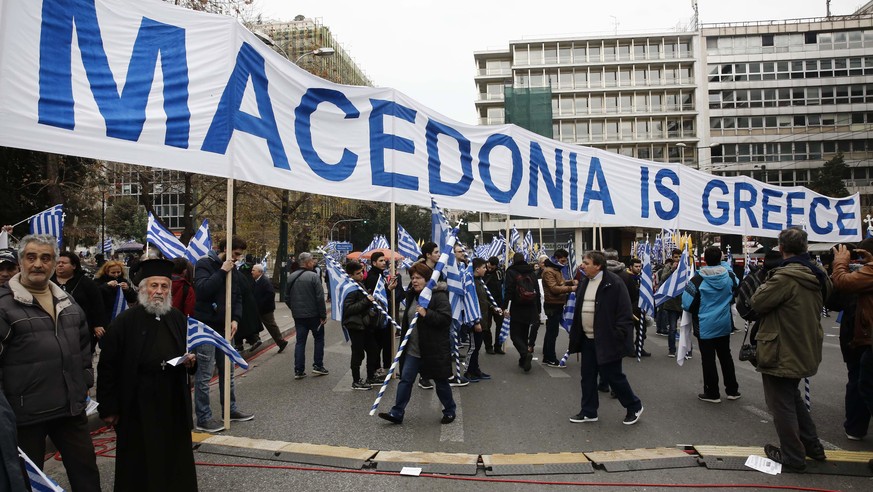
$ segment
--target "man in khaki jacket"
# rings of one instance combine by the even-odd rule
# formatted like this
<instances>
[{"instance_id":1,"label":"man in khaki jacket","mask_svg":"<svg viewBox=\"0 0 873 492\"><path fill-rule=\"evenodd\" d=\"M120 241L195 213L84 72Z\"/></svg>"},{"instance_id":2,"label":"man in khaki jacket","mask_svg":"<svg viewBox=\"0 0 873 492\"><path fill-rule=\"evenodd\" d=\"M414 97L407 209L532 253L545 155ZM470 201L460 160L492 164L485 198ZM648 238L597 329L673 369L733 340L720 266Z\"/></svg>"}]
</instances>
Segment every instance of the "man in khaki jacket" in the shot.
<instances>
[{"instance_id":1,"label":"man in khaki jacket","mask_svg":"<svg viewBox=\"0 0 873 492\"><path fill-rule=\"evenodd\" d=\"M761 373L765 398L771 412L781 447L768 444L764 447L767 457L782 464L785 471L805 472L805 456L822 462L826 457L810 412L806 408L798 389L800 379L815 375L822 358L823 331L820 320L823 305L832 291L832 284L826 274L810 257L807 251L807 233L798 227L782 230L779 236L779 249L783 257L781 265L773 270L766 281L756 290L751 300L752 308L761 315L758 332L755 338L757 342L757 371Z\"/></svg>"},{"instance_id":2,"label":"man in khaki jacket","mask_svg":"<svg viewBox=\"0 0 873 492\"><path fill-rule=\"evenodd\" d=\"M565 280L561 269L569 263L568 252L564 249L556 249L553 258L545 258L542 273L542 280L544 295L544 310L547 317L543 346L543 364L552 367L561 367L557 358L555 345L559 330L559 326L569 294L574 291L578 282L574 280Z\"/></svg>"}]
</instances>

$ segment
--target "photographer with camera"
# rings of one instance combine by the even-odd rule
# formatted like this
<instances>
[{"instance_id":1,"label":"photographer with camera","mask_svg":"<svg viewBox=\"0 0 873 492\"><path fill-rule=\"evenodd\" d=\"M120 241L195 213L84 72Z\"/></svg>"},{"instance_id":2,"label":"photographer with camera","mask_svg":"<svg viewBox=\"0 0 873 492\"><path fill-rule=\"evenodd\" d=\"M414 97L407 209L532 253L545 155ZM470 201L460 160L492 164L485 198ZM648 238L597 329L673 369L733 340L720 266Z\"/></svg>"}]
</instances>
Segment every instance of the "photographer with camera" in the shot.
<instances>
[{"instance_id":1,"label":"photographer with camera","mask_svg":"<svg viewBox=\"0 0 873 492\"><path fill-rule=\"evenodd\" d=\"M746 331L739 355L740 361L749 361L753 366L757 366L755 337L760 317L751 306L751 298L759 286L766 281L767 275L770 270L780 265L782 257L778 250L771 250L765 254L763 266L752 271L744 277L734 296L737 312L749 325ZM750 343L746 343L747 338Z\"/></svg>"},{"instance_id":2,"label":"photographer with camera","mask_svg":"<svg viewBox=\"0 0 873 492\"><path fill-rule=\"evenodd\" d=\"M846 390L846 418L844 427L848 440L860 440L867 434L870 417L873 412L873 345L873 280L873 238L866 238L853 251L845 245L841 244L834 248L833 272L831 278L835 289L842 294L857 294L857 299L851 331L851 338L847 345L844 341L843 330L841 325L841 346L848 371L848 382ZM860 268L853 272L850 266L850 259L861 262ZM844 319L847 325L849 320Z\"/></svg>"}]
</instances>

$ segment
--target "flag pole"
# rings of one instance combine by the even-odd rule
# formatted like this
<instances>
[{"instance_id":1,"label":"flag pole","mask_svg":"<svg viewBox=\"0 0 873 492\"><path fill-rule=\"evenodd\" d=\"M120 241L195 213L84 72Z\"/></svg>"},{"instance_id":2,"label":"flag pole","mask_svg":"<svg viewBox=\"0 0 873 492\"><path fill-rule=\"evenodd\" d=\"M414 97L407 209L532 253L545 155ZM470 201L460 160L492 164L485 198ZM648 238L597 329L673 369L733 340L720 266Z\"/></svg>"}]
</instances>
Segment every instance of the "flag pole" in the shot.
<instances>
[{"instance_id":1,"label":"flag pole","mask_svg":"<svg viewBox=\"0 0 873 492\"><path fill-rule=\"evenodd\" d=\"M396 205L392 192L392 198L390 210L390 220L391 224L390 229L390 246L391 250L390 267L390 274L392 279L396 279L396 263L394 257L394 252L397 251L396 236L397 232L396 219ZM397 307L396 296L396 286L387 297L392 306L386 306L394 319L397 319L396 305ZM396 353L396 329L394 324L390 324L391 336L391 349L392 353Z\"/></svg>"},{"instance_id":2,"label":"flag pole","mask_svg":"<svg viewBox=\"0 0 873 492\"><path fill-rule=\"evenodd\" d=\"M507 214L506 221L506 225L505 248L505 264L504 268L508 268L510 265L510 258L509 253L510 245L509 240L510 242L510 214Z\"/></svg>"},{"instance_id":3,"label":"flag pole","mask_svg":"<svg viewBox=\"0 0 873 492\"><path fill-rule=\"evenodd\" d=\"M227 179L226 236L225 260L232 260L232 237L234 210L233 198L234 188L234 178ZM223 419L225 428L230 431L230 413L231 409L230 398L231 396L230 391L231 365L233 362L228 356L223 366L224 378L224 384ZM225 305L225 338L232 344L231 314L232 310L231 301L233 269L226 276Z\"/></svg>"}]
</instances>

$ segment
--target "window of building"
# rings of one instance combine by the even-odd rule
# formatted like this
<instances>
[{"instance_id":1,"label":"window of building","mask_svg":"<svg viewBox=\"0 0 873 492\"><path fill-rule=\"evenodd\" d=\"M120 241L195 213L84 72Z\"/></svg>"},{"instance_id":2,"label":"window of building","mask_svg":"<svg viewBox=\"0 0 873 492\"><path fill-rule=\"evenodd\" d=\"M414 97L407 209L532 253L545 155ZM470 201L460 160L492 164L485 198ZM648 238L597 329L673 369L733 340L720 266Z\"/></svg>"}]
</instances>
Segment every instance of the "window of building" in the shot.
<instances>
[{"instance_id":1,"label":"window of building","mask_svg":"<svg viewBox=\"0 0 873 492\"><path fill-rule=\"evenodd\" d=\"M616 58L616 46L612 44L605 44L602 49L603 57L603 61L614 61Z\"/></svg>"},{"instance_id":2,"label":"window of building","mask_svg":"<svg viewBox=\"0 0 873 492\"><path fill-rule=\"evenodd\" d=\"M605 125L606 131L606 139L611 140L615 140L620 139L620 135L618 129L619 129L618 120L608 120Z\"/></svg>"},{"instance_id":3,"label":"window of building","mask_svg":"<svg viewBox=\"0 0 873 492\"><path fill-rule=\"evenodd\" d=\"M618 71L619 85L623 87L628 87L632 85L631 80L631 69L621 69Z\"/></svg>"},{"instance_id":4,"label":"window of building","mask_svg":"<svg viewBox=\"0 0 873 492\"><path fill-rule=\"evenodd\" d=\"M531 45L529 48L529 65L539 65L543 64L543 49L541 45Z\"/></svg>"},{"instance_id":5,"label":"window of building","mask_svg":"<svg viewBox=\"0 0 873 492\"><path fill-rule=\"evenodd\" d=\"M617 84L617 72L613 70L606 70L604 73L604 83L606 87L615 87Z\"/></svg>"},{"instance_id":6,"label":"window of building","mask_svg":"<svg viewBox=\"0 0 873 492\"><path fill-rule=\"evenodd\" d=\"M559 79L559 89L571 89L574 87L573 82L573 71L564 69L559 72L558 81Z\"/></svg>"},{"instance_id":7,"label":"window of building","mask_svg":"<svg viewBox=\"0 0 873 492\"><path fill-rule=\"evenodd\" d=\"M646 59L646 46L644 42L637 41L634 45L634 59L638 61Z\"/></svg>"},{"instance_id":8,"label":"window of building","mask_svg":"<svg viewBox=\"0 0 873 492\"><path fill-rule=\"evenodd\" d=\"M599 88L603 87L602 80L602 72L599 70L593 70L589 73L590 85L591 88Z\"/></svg>"},{"instance_id":9,"label":"window of building","mask_svg":"<svg viewBox=\"0 0 873 492\"><path fill-rule=\"evenodd\" d=\"M817 33L815 32L808 32L804 33L804 40L805 44L816 44L817 42Z\"/></svg>"},{"instance_id":10,"label":"window of building","mask_svg":"<svg viewBox=\"0 0 873 492\"><path fill-rule=\"evenodd\" d=\"M763 34L761 37L761 45L764 46L773 46L774 44L774 35L772 34Z\"/></svg>"},{"instance_id":11,"label":"window of building","mask_svg":"<svg viewBox=\"0 0 873 492\"><path fill-rule=\"evenodd\" d=\"M571 96L561 96L560 101L560 108L559 108L561 116L575 115L574 98Z\"/></svg>"},{"instance_id":12,"label":"window of building","mask_svg":"<svg viewBox=\"0 0 873 492\"><path fill-rule=\"evenodd\" d=\"M591 109L592 114L603 114L603 99L601 95L591 95L589 99L589 105Z\"/></svg>"},{"instance_id":13,"label":"window of building","mask_svg":"<svg viewBox=\"0 0 873 492\"><path fill-rule=\"evenodd\" d=\"M576 89L583 89L588 87L587 80L587 71L584 69L576 69L574 72L574 83Z\"/></svg>"},{"instance_id":14,"label":"window of building","mask_svg":"<svg viewBox=\"0 0 873 492\"><path fill-rule=\"evenodd\" d=\"M605 95L604 98L605 105L605 109L607 113L618 113L618 96L612 95Z\"/></svg>"},{"instance_id":15,"label":"window of building","mask_svg":"<svg viewBox=\"0 0 873 492\"><path fill-rule=\"evenodd\" d=\"M679 57L683 58L687 58L691 56L690 51L690 43L687 41L680 41L678 45L678 51Z\"/></svg>"},{"instance_id":16,"label":"window of building","mask_svg":"<svg viewBox=\"0 0 873 492\"><path fill-rule=\"evenodd\" d=\"M623 94L619 96L620 110L623 113L628 113L633 111L631 95L627 94Z\"/></svg>"},{"instance_id":17,"label":"window of building","mask_svg":"<svg viewBox=\"0 0 873 492\"><path fill-rule=\"evenodd\" d=\"M589 45L588 50L589 61L593 62L597 62L601 61L601 48L599 44L595 45Z\"/></svg>"},{"instance_id":18,"label":"window of building","mask_svg":"<svg viewBox=\"0 0 873 492\"><path fill-rule=\"evenodd\" d=\"M575 124L572 122L561 122L560 127L561 137L561 141L571 143L576 141L575 130Z\"/></svg>"},{"instance_id":19,"label":"window of building","mask_svg":"<svg viewBox=\"0 0 873 492\"><path fill-rule=\"evenodd\" d=\"M638 68L634 70L634 84L637 86L642 86L647 84L647 69Z\"/></svg>"},{"instance_id":20,"label":"window of building","mask_svg":"<svg viewBox=\"0 0 873 492\"><path fill-rule=\"evenodd\" d=\"M648 107L646 94L637 93L639 94L635 94L635 108L637 112L648 112Z\"/></svg>"},{"instance_id":21,"label":"window of building","mask_svg":"<svg viewBox=\"0 0 873 492\"><path fill-rule=\"evenodd\" d=\"M617 58L620 60L630 60L630 45L626 44L619 44L617 48Z\"/></svg>"},{"instance_id":22,"label":"window of building","mask_svg":"<svg viewBox=\"0 0 873 492\"><path fill-rule=\"evenodd\" d=\"M515 46L514 55L514 64L523 66L524 65L529 65L529 51L526 45L520 46Z\"/></svg>"},{"instance_id":23,"label":"window of building","mask_svg":"<svg viewBox=\"0 0 873 492\"><path fill-rule=\"evenodd\" d=\"M623 120L620 122L621 140L632 140L634 135L633 130L633 122L628 120Z\"/></svg>"},{"instance_id":24,"label":"window of building","mask_svg":"<svg viewBox=\"0 0 873 492\"><path fill-rule=\"evenodd\" d=\"M587 141L589 138L589 125L587 121L578 121L575 123L576 129L575 128L577 140L582 141Z\"/></svg>"},{"instance_id":25,"label":"window of building","mask_svg":"<svg viewBox=\"0 0 873 492\"><path fill-rule=\"evenodd\" d=\"M580 45L574 44L573 49L573 63L584 63L587 61L586 52L586 48L584 42Z\"/></svg>"},{"instance_id":26,"label":"window of building","mask_svg":"<svg viewBox=\"0 0 873 492\"><path fill-rule=\"evenodd\" d=\"M661 85L661 69L656 67L651 67L649 71L648 81L650 85Z\"/></svg>"},{"instance_id":27,"label":"window of building","mask_svg":"<svg viewBox=\"0 0 873 492\"><path fill-rule=\"evenodd\" d=\"M576 114L588 114L588 100L589 102L588 96L584 95L577 95L575 103L576 107Z\"/></svg>"},{"instance_id":28,"label":"window of building","mask_svg":"<svg viewBox=\"0 0 873 492\"><path fill-rule=\"evenodd\" d=\"M605 139L604 130L604 123L601 121L592 121L590 124L591 136L591 140L596 141L601 141Z\"/></svg>"},{"instance_id":29,"label":"window of building","mask_svg":"<svg viewBox=\"0 0 873 492\"><path fill-rule=\"evenodd\" d=\"M554 64L558 62L558 55L556 46L546 46L544 49L544 62L547 64Z\"/></svg>"}]
</instances>

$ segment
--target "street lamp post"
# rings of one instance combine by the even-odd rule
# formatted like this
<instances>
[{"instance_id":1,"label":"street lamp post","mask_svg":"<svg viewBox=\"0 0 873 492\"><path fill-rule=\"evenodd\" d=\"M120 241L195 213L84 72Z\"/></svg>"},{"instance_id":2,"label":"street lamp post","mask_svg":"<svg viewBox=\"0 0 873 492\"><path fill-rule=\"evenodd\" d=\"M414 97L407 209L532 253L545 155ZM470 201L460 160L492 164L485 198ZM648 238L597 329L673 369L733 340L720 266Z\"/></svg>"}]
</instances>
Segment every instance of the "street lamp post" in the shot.
<instances>
[{"instance_id":1,"label":"street lamp post","mask_svg":"<svg viewBox=\"0 0 873 492\"><path fill-rule=\"evenodd\" d=\"M280 301L285 301L285 292L287 280L288 232L289 190L283 190L282 197L280 226L279 231L279 242L277 258L277 262L280 267L280 289L279 293ZM287 59L291 59L290 55L268 35L254 29L252 33L267 45L273 48L281 54ZM293 61L296 66L305 56L327 57L335 54L335 49L330 47L319 47L311 51L302 54Z\"/></svg>"},{"instance_id":2,"label":"street lamp post","mask_svg":"<svg viewBox=\"0 0 873 492\"><path fill-rule=\"evenodd\" d=\"M356 218L352 219L342 219L335 222L332 226L329 233L329 240L333 242L333 232L336 226L341 223L346 222L362 222L366 223L366 219Z\"/></svg>"}]
</instances>

